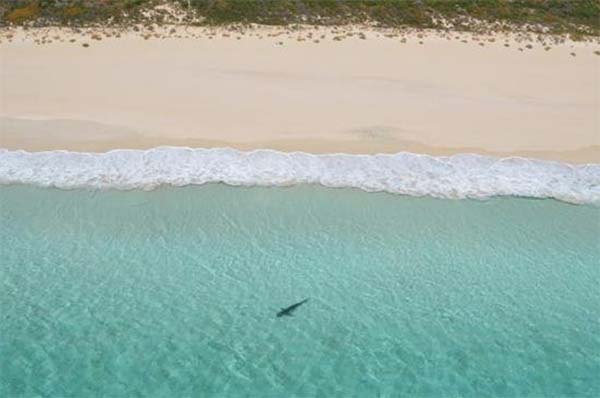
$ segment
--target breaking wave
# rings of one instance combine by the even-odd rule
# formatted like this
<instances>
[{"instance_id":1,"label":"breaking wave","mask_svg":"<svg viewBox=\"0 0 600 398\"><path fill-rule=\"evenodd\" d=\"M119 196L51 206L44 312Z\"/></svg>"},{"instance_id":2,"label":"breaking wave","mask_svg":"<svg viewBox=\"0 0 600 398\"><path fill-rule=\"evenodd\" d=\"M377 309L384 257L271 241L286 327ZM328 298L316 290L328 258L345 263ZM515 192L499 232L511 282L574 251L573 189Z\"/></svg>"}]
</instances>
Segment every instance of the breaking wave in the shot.
<instances>
[{"instance_id":1,"label":"breaking wave","mask_svg":"<svg viewBox=\"0 0 600 398\"><path fill-rule=\"evenodd\" d=\"M378 191L415 196L430 196L444 198L486 198L496 196L516 196L538 198L552 198L572 203L587 203L600 204L600 164L572 165L564 163L516 157L500 158L469 154L440 157L408 153L366 155L290 153L267 150L246 152L228 148L200 149L173 147L161 147L147 150L115 150L104 153L84 153L64 151L35 152L0 150L0 184L25 184L66 189L79 188L118 189L152 189L162 185L181 186L220 182L232 185L257 186L286 186L298 184L318 184L328 187L350 187L372 192Z\"/></svg>"}]
</instances>

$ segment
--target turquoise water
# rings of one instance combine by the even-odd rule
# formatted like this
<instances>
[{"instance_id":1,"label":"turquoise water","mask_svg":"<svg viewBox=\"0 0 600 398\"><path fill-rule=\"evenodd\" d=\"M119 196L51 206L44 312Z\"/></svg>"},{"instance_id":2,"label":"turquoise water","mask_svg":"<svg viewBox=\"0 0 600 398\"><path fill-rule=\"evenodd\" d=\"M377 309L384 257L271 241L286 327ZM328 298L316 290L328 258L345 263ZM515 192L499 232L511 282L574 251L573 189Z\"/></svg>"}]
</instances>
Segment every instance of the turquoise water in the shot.
<instances>
[{"instance_id":1,"label":"turquoise water","mask_svg":"<svg viewBox=\"0 0 600 398\"><path fill-rule=\"evenodd\" d=\"M250 396L254 397L329 396L352 397L425 396L600 396L600 209L548 200L500 199L481 201L416 198L305 186L290 188L247 188L210 185L199 187L165 188L150 192L70 191L14 186L0 188L0 397L119 397ZM291 317L275 318L277 310L307 297L311 299Z\"/></svg>"}]
</instances>

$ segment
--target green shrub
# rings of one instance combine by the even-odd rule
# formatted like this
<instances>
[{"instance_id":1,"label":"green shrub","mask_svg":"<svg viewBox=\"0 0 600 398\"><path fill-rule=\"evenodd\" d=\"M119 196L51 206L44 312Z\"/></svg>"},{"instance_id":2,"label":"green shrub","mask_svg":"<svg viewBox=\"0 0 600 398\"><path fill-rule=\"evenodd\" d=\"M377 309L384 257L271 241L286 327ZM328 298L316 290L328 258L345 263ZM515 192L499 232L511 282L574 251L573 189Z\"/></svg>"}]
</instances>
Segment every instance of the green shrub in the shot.
<instances>
[{"instance_id":1,"label":"green shrub","mask_svg":"<svg viewBox=\"0 0 600 398\"><path fill-rule=\"evenodd\" d=\"M40 13L40 6L37 2L33 2L23 7L17 8L8 13L6 17L7 21L18 24L30 20L34 19L38 17Z\"/></svg>"}]
</instances>

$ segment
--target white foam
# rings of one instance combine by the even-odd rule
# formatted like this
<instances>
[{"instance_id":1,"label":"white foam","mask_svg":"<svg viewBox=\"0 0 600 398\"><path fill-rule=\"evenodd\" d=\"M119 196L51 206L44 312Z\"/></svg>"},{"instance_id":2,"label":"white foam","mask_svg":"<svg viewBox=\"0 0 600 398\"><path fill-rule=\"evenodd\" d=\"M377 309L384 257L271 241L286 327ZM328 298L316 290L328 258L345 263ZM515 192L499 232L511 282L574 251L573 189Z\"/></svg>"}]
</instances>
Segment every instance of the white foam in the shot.
<instances>
[{"instance_id":1,"label":"white foam","mask_svg":"<svg viewBox=\"0 0 600 398\"><path fill-rule=\"evenodd\" d=\"M572 165L556 162L514 157L502 159L472 154L463 154L446 157L438 157L408 153L365 155L333 154L318 155L298 152L288 153L266 150L245 152L227 148L199 149L172 147L162 147L148 150L116 150L104 153L84 153L63 151L35 152L0 150L0 184L26 184L67 189L77 188L122 189L152 189L162 185L181 186L220 182L232 185L259 186L285 186L297 184L318 184L329 187L350 187L370 191L378 191L415 196L430 196L444 198L486 198L494 196L517 196L537 198L552 198L572 203L587 203L600 204L600 164Z\"/></svg>"}]
</instances>

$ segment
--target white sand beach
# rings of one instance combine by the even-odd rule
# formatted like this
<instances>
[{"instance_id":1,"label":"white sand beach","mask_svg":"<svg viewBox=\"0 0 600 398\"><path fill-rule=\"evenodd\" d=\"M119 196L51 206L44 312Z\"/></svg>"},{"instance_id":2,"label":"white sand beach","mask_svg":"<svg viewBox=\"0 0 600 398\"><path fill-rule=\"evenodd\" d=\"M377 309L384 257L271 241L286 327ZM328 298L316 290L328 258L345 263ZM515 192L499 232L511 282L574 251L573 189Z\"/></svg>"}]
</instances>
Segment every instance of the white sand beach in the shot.
<instances>
[{"instance_id":1,"label":"white sand beach","mask_svg":"<svg viewBox=\"0 0 600 398\"><path fill-rule=\"evenodd\" d=\"M88 33L60 29L3 31L0 35L0 147L33 151L62 149L82 151L104 151L117 148L148 148L162 145L200 147L228 146L243 149L268 148L287 151L369 153L406 151L436 155L469 152L505 156L517 155L579 163L600 162L600 46L596 43L530 44L499 36L482 38L469 34L401 33L389 38L377 30L366 30L364 39L355 34L338 41L331 28L316 28L288 33L276 28L258 27L241 34L190 28L172 28L176 33L167 38L144 38L134 31L93 41ZM37 44L42 36L52 43Z\"/></svg>"}]
</instances>

